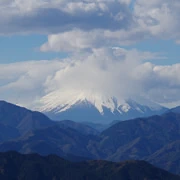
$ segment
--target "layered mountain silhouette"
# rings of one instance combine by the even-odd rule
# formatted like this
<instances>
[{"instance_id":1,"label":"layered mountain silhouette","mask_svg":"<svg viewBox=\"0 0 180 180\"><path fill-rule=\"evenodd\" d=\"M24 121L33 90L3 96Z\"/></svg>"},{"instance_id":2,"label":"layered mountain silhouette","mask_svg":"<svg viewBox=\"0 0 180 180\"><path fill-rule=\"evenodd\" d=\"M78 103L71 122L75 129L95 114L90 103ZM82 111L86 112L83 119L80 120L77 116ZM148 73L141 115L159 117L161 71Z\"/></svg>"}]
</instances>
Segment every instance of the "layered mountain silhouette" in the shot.
<instances>
[{"instance_id":1,"label":"layered mountain silhouette","mask_svg":"<svg viewBox=\"0 0 180 180\"><path fill-rule=\"evenodd\" d=\"M0 123L10 129L7 129L6 133L0 133L1 140L0 147L0 151L3 152L11 150L15 150L24 154L31 153L38 153L42 155L56 154L70 160L77 161L81 161L87 159L103 159L117 162L131 159L132 160L145 160L156 166L180 175L180 150L179 146L180 134L180 114L178 113L169 112L160 116L158 115L145 118L140 118L124 121L117 122L113 125L100 133L88 126L80 123L73 122L68 120L60 122L56 122L52 121L42 114L37 112L30 111L26 109L12 105L8 103L2 102L2 103L6 104L0 107L1 116ZM29 122L35 122L35 126L30 123L30 128L26 128L25 132L17 125L22 122L24 122L25 127L29 127ZM24 117L31 117L26 121ZM37 118L36 113L41 119ZM28 113L32 115L27 116Z\"/></svg>"},{"instance_id":2,"label":"layered mountain silhouette","mask_svg":"<svg viewBox=\"0 0 180 180\"><path fill-rule=\"evenodd\" d=\"M16 152L9 152L5 153L0 153L0 180L41 180L39 179L47 180L60 180L58 179L65 180L86 180L90 179L97 180L146 180L179 180L180 176L174 175L168 172L161 169L155 167L148 163L144 161L127 161L120 163L116 163L104 161L89 161L77 163L72 163L58 157L54 155L50 155L46 157L43 157L37 154L22 155Z\"/></svg>"}]
</instances>

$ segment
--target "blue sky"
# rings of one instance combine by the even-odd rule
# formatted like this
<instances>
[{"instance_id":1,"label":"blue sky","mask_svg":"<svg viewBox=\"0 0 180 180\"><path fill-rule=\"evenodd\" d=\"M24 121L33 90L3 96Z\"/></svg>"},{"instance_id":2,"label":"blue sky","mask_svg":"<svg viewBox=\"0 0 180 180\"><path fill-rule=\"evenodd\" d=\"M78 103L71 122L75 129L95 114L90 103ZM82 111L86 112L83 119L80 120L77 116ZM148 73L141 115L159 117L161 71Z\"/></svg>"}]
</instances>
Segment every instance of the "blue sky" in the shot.
<instances>
[{"instance_id":1,"label":"blue sky","mask_svg":"<svg viewBox=\"0 0 180 180\"><path fill-rule=\"evenodd\" d=\"M45 35L35 34L37 35L21 35L1 36L0 39L0 44L1 54L0 63L10 63L22 61L35 60L48 60L59 58L59 59L64 58L68 56L68 54L64 52L41 52L39 49L40 46L47 41L47 36ZM130 49L135 48L142 51L148 51L160 53L166 58L162 60L153 61L155 64L168 65L179 63L180 59L180 45L178 45L172 40L171 40L149 39L132 45L126 46L122 46L123 48Z\"/></svg>"},{"instance_id":2,"label":"blue sky","mask_svg":"<svg viewBox=\"0 0 180 180\"><path fill-rule=\"evenodd\" d=\"M43 98L50 94L63 90L77 92L81 91L88 92L91 88L101 94L105 94L109 96L119 96L120 99L134 96L142 94L142 96L155 102L169 107L180 105L180 97L179 93L180 83L180 32L179 13L180 1L178 0L171 1L167 0L152 1L140 0L115 0L111 1L103 0L99 1L95 0L84 1L76 0L63 0L59 1L53 0L31 0L27 1L21 0L2 0L0 3L0 71L0 98L6 100L30 107L38 106ZM69 94L63 94L63 101L69 99ZM95 73L100 78L94 78ZM117 84L124 84L118 88ZM115 68L117 72L113 72Z\"/></svg>"},{"instance_id":3,"label":"blue sky","mask_svg":"<svg viewBox=\"0 0 180 180\"><path fill-rule=\"evenodd\" d=\"M176 44L173 40L163 40L151 39L149 40L135 44L135 45L128 47L131 48L133 47L143 51L147 51L156 52L162 53L166 58L158 61L152 61L156 64L167 65L171 65L180 62L180 46Z\"/></svg>"},{"instance_id":4,"label":"blue sky","mask_svg":"<svg viewBox=\"0 0 180 180\"><path fill-rule=\"evenodd\" d=\"M47 36L45 35L13 35L9 36L1 36L0 39L0 44L1 54L0 63L10 63L22 61L35 60L49 60L57 58L63 58L67 55L64 53L59 53L61 52L54 53L56 52L50 52L44 53L39 50L40 45L46 42L47 40Z\"/></svg>"}]
</instances>

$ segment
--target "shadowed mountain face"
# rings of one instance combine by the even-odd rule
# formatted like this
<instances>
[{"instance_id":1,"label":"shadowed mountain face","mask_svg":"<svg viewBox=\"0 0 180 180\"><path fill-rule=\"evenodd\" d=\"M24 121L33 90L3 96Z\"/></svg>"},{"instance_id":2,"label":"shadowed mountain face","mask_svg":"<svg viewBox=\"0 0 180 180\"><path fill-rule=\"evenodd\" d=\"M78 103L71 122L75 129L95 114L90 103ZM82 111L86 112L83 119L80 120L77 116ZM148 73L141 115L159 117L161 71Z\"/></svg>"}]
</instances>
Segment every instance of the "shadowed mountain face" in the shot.
<instances>
[{"instance_id":1,"label":"shadowed mountain face","mask_svg":"<svg viewBox=\"0 0 180 180\"><path fill-rule=\"evenodd\" d=\"M20 136L20 134L18 130L19 129L14 128L10 126L6 125L0 123L0 142L7 141L7 140L14 139Z\"/></svg>"},{"instance_id":2,"label":"shadowed mountain face","mask_svg":"<svg viewBox=\"0 0 180 180\"><path fill-rule=\"evenodd\" d=\"M161 116L154 116L147 118L143 118L121 122L122 123L118 123L104 131L101 135L102 139L99 146L101 150L105 153L108 160L118 161L128 159L145 159L151 162L157 166L162 167L172 172L180 174L180 150L179 146L180 132L180 114L168 113Z\"/></svg>"},{"instance_id":3,"label":"shadowed mountain face","mask_svg":"<svg viewBox=\"0 0 180 180\"><path fill-rule=\"evenodd\" d=\"M79 132L85 135L98 135L99 133L99 131L94 129L94 128L91 127L85 124L83 124L71 121L72 120L65 120L57 122L56 121L56 125L61 128L63 129L67 129L69 128L74 129Z\"/></svg>"},{"instance_id":4,"label":"shadowed mountain face","mask_svg":"<svg viewBox=\"0 0 180 180\"><path fill-rule=\"evenodd\" d=\"M170 111L176 113L180 113L180 106L176 107L172 109L170 109Z\"/></svg>"},{"instance_id":5,"label":"shadowed mountain face","mask_svg":"<svg viewBox=\"0 0 180 180\"><path fill-rule=\"evenodd\" d=\"M179 150L178 141L180 138L180 114L169 113L162 116L155 116L147 118L142 118L121 122L116 124L104 131L99 135L84 134L76 130L69 127L63 128L57 125L38 130L34 130L15 140L5 142L0 144L0 151L16 150L22 153L27 153L36 152L43 155L47 155L52 153L64 157L70 154L83 157L84 159L88 158L93 159L104 159L114 161L119 161L133 159L147 160L160 167L175 173L180 174L179 157ZM166 149L168 149L167 155L166 153ZM172 167L176 166L176 168Z\"/></svg>"},{"instance_id":6,"label":"shadowed mountain face","mask_svg":"<svg viewBox=\"0 0 180 180\"><path fill-rule=\"evenodd\" d=\"M24 155L14 152L9 152L5 153L0 153L0 180L41 180L39 179L47 180L51 180L49 179L56 180L60 179L63 180L86 180L90 179L97 180L107 180L111 179L116 180L146 180L144 179L151 180L179 180L180 177L172 174L166 171L159 169L144 161L128 161L120 163L115 163L104 161L89 161L78 163L72 163L68 161L62 159L56 156L52 155L46 156L48 157L43 157L37 154Z\"/></svg>"},{"instance_id":7,"label":"shadowed mountain face","mask_svg":"<svg viewBox=\"0 0 180 180\"><path fill-rule=\"evenodd\" d=\"M76 156L89 157L93 157L93 156L90 151L88 151L87 147L90 140L94 140L97 141L98 137L89 135L84 135L74 130L69 128L67 129L63 129L57 126L54 126L47 128L30 132L24 136L18 139L19 140L4 142L4 143L0 145L0 151L16 150L22 153L27 153L36 152L43 155L47 155L52 153L61 156L64 154L73 154Z\"/></svg>"},{"instance_id":8,"label":"shadowed mountain face","mask_svg":"<svg viewBox=\"0 0 180 180\"><path fill-rule=\"evenodd\" d=\"M114 155L112 158L115 160L121 158L134 158L138 159L139 157L143 157L147 156L151 154L160 148L172 142L180 139L180 114L168 113L161 116L154 116L147 118L140 118L133 120L126 121L118 123L111 127L101 133L101 136L103 139L100 147L104 149L106 146L106 153ZM115 155L116 153L119 158Z\"/></svg>"},{"instance_id":9,"label":"shadowed mountain face","mask_svg":"<svg viewBox=\"0 0 180 180\"><path fill-rule=\"evenodd\" d=\"M30 130L42 128L50 126L54 124L54 122L52 121L47 117L43 114L39 112L34 112L18 106L8 103L4 101L0 101L0 123L17 129L21 134L25 134L26 133Z\"/></svg>"},{"instance_id":10,"label":"shadowed mountain face","mask_svg":"<svg viewBox=\"0 0 180 180\"><path fill-rule=\"evenodd\" d=\"M176 141L175 141L171 143L170 143L159 150L157 151L147 159L146 160L154 164L158 164L158 167L165 168L163 169L168 169L169 171L178 173L180 168L180 140Z\"/></svg>"},{"instance_id":11,"label":"shadowed mountain face","mask_svg":"<svg viewBox=\"0 0 180 180\"><path fill-rule=\"evenodd\" d=\"M114 161L119 161L131 159L147 160L157 166L178 174L180 174L179 140L180 138L180 114L170 112L160 116L154 116L147 118L139 118L132 120L125 121L117 123L100 133L86 125L69 121L53 122L40 113L27 110L7 103L1 102L0 112L0 151L5 152L5 151L14 150L24 153L30 153L35 152L42 155L55 154L71 160L79 161L83 159L102 159ZM23 121L25 128L22 132L21 125ZM32 117L29 119L26 117Z\"/></svg>"}]
</instances>

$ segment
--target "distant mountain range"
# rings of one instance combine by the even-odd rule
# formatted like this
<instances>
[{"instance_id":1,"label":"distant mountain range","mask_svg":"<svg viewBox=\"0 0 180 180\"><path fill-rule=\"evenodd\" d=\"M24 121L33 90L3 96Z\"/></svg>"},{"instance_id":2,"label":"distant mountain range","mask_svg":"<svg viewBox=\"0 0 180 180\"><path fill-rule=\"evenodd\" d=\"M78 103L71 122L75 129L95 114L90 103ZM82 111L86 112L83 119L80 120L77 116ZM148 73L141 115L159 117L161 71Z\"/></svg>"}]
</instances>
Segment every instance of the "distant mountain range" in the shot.
<instances>
[{"instance_id":1,"label":"distant mountain range","mask_svg":"<svg viewBox=\"0 0 180 180\"><path fill-rule=\"evenodd\" d=\"M91 95L87 96L83 95L80 95L76 97L69 97L73 99L64 102L64 99L57 96L57 97L53 95L46 96L42 100L42 106L38 109L52 119L57 120L64 120L68 119L79 122L84 122L105 123L109 123L115 120L125 120L140 117L147 117L153 115L158 115L164 113L168 109L146 99L140 98L136 100L129 99L127 100L118 100L118 98L112 97L104 97L96 95Z\"/></svg>"},{"instance_id":2,"label":"distant mountain range","mask_svg":"<svg viewBox=\"0 0 180 180\"><path fill-rule=\"evenodd\" d=\"M37 154L22 155L16 152L8 152L6 153L0 153L0 179L3 180L64 180L179 180L180 176L171 174L171 173L155 167L148 163L144 161L127 161L119 163L115 163L104 161L89 161L76 163L72 163L58 157L54 155L50 155L46 157L43 157Z\"/></svg>"},{"instance_id":3,"label":"distant mountain range","mask_svg":"<svg viewBox=\"0 0 180 180\"><path fill-rule=\"evenodd\" d=\"M180 106L170 109L170 112L179 113L180 113Z\"/></svg>"},{"instance_id":4,"label":"distant mountain range","mask_svg":"<svg viewBox=\"0 0 180 180\"><path fill-rule=\"evenodd\" d=\"M91 127L87 125L67 120L58 122L52 121L44 115L38 112L34 112L3 101L0 104L0 128L2 128L2 132L0 132L0 151L3 152L11 150L15 150L25 154L35 152L42 155L55 154L73 161L81 161L87 159L101 159L115 161L122 161L132 159L146 160L154 165L162 168L177 174L180 174L180 119L180 113L168 112L162 115L157 115L146 118L139 118L131 120L117 122L103 131L99 132Z\"/></svg>"}]
</instances>

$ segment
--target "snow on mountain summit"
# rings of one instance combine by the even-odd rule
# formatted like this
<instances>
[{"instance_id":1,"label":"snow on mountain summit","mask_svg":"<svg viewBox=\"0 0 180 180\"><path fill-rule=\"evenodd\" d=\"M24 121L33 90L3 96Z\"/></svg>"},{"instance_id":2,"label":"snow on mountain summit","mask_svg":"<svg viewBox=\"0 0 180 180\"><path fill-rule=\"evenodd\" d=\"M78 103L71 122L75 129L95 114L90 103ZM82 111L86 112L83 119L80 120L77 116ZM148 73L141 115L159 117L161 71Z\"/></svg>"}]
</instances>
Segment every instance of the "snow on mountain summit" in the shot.
<instances>
[{"instance_id":1,"label":"snow on mountain summit","mask_svg":"<svg viewBox=\"0 0 180 180\"><path fill-rule=\"evenodd\" d=\"M41 101L43 105L41 109L41 111L50 111L55 110L56 112L60 112L65 111L73 106L73 105L78 104L81 102L85 102L95 106L98 111L102 114L103 114L103 107L109 108L112 113L115 109L117 109L122 104L126 102L123 100L118 101L116 98L112 97L106 97L101 95L97 93L90 93L80 92L71 91L73 92L68 92L68 100L64 95L62 91L60 95L58 91L45 95Z\"/></svg>"},{"instance_id":2,"label":"snow on mountain summit","mask_svg":"<svg viewBox=\"0 0 180 180\"><path fill-rule=\"evenodd\" d=\"M106 119L105 121L110 121L119 119L121 120L138 117L143 116L147 116L155 114L160 114L158 113L166 109L161 106L155 103L145 99L141 98L135 100L129 99L126 100L106 95L102 95L98 93L92 92L84 92L68 91L70 92L64 91L58 92L60 91L55 91L50 93L42 98L41 101L42 105L39 110L44 112L52 118L55 119L61 120L65 119L69 119L77 121L97 121L101 120ZM66 95L66 94L68 94L68 99Z\"/></svg>"}]
</instances>

